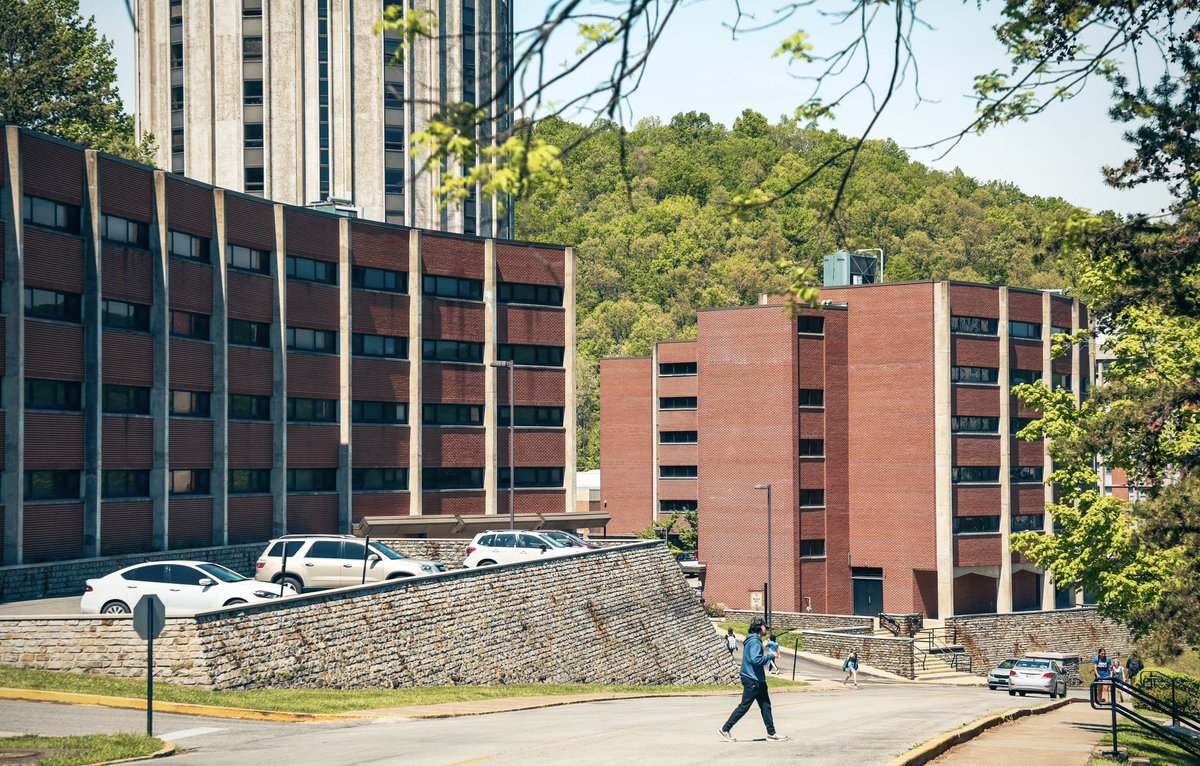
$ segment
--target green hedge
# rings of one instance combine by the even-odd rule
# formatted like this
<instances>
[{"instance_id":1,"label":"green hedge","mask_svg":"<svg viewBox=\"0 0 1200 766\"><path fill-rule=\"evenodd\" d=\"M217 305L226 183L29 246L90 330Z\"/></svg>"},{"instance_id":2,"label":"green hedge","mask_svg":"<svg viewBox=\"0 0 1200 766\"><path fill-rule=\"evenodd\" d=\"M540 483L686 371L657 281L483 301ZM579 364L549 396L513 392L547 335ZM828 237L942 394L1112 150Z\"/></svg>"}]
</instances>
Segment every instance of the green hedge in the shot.
<instances>
[{"instance_id":1,"label":"green hedge","mask_svg":"<svg viewBox=\"0 0 1200 766\"><path fill-rule=\"evenodd\" d=\"M1175 700L1180 710L1194 716L1200 716L1200 678L1187 674L1148 666L1135 678L1135 687L1167 704L1171 702L1171 690L1168 679L1175 679L1176 685Z\"/></svg>"}]
</instances>

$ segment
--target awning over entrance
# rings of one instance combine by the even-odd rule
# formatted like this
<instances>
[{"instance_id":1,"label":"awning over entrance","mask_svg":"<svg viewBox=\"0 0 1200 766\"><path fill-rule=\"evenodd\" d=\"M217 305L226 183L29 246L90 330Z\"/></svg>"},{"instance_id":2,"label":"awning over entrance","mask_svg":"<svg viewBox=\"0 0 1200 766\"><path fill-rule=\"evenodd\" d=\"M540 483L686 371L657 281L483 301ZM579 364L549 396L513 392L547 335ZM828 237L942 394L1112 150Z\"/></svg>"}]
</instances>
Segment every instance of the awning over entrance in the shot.
<instances>
[{"instance_id":1,"label":"awning over entrance","mask_svg":"<svg viewBox=\"0 0 1200 766\"><path fill-rule=\"evenodd\" d=\"M365 517L352 529L359 537L388 538L420 537L431 538L470 538L479 533L491 529L510 529L508 514L466 515L372 516ZM519 529L551 529L574 530L599 528L604 526L611 520L607 511L548 514L516 514L515 527Z\"/></svg>"}]
</instances>

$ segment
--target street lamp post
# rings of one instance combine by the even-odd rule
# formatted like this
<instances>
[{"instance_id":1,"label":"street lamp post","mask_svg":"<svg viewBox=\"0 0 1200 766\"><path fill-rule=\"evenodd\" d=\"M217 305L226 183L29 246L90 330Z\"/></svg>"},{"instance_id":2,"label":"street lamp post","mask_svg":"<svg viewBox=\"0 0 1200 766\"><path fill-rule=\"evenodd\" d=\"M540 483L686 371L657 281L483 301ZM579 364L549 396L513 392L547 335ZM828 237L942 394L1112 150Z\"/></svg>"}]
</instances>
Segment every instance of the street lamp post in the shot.
<instances>
[{"instance_id":1,"label":"street lamp post","mask_svg":"<svg viewBox=\"0 0 1200 766\"><path fill-rule=\"evenodd\" d=\"M764 604L766 608L767 626L770 627L773 612L771 603L773 596L772 561L772 532L771 528L772 510L772 487L770 483L755 485L754 490L765 490L767 494L767 591L765 595Z\"/></svg>"},{"instance_id":2,"label":"street lamp post","mask_svg":"<svg viewBox=\"0 0 1200 766\"><path fill-rule=\"evenodd\" d=\"M514 393L514 362L510 360L492 362L491 366L498 368L508 368L508 374L509 443L508 447L509 467L509 503L510 529L515 529L515 450L514 446L515 420Z\"/></svg>"},{"instance_id":3,"label":"street lamp post","mask_svg":"<svg viewBox=\"0 0 1200 766\"><path fill-rule=\"evenodd\" d=\"M874 252L879 252L879 268L878 272L879 276L879 283L884 283L884 250L880 248L865 248L863 249L857 249L855 252L859 254Z\"/></svg>"}]
</instances>

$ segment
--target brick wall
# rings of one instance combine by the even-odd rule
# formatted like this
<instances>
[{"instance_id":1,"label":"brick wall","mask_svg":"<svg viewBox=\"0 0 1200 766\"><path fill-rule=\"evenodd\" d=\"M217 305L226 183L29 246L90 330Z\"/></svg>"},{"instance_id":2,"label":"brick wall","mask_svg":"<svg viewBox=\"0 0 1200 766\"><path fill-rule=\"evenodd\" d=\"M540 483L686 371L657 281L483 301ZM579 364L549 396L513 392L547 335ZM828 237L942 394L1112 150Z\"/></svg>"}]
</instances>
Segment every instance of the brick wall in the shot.
<instances>
[{"instance_id":1,"label":"brick wall","mask_svg":"<svg viewBox=\"0 0 1200 766\"><path fill-rule=\"evenodd\" d=\"M860 665L867 665L911 679L915 678L913 656L913 638L881 637L853 634L845 632L817 631L802 631L802 639L804 651L844 660L852 650L858 650Z\"/></svg>"},{"instance_id":2,"label":"brick wall","mask_svg":"<svg viewBox=\"0 0 1200 766\"><path fill-rule=\"evenodd\" d=\"M652 360L647 358L602 360L600 368L601 447L603 470L610 478L604 482L601 494L611 519L607 529L610 534L624 534L637 532L649 526L652 520L655 500L652 496L652 472L657 469L652 465L653 409L658 404L652 401Z\"/></svg>"}]
</instances>

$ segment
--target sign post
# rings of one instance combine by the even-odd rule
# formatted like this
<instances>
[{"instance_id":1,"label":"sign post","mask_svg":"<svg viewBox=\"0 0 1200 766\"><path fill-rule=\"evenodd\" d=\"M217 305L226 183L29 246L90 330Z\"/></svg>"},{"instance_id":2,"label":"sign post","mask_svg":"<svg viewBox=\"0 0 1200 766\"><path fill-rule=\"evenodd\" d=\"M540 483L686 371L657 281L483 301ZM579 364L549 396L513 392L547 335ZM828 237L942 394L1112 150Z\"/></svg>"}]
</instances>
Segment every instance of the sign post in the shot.
<instances>
[{"instance_id":1,"label":"sign post","mask_svg":"<svg viewBox=\"0 0 1200 766\"><path fill-rule=\"evenodd\" d=\"M153 736L153 640L160 635L165 625L165 605L157 595L148 594L142 596L133 609L133 621L135 630L139 636L147 641L147 736Z\"/></svg>"}]
</instances>

